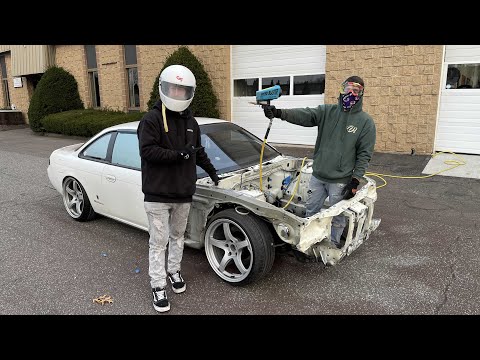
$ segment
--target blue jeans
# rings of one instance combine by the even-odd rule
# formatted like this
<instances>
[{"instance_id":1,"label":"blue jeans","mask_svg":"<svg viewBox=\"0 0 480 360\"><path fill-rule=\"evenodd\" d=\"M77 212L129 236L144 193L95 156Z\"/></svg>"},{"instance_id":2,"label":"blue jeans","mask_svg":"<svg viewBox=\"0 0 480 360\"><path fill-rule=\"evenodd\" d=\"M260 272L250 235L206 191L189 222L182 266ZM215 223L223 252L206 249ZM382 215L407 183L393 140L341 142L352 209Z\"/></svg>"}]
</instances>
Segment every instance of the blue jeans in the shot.
<instances>
[{"instance_id":1,"label":"blue jeans","mask_svg":"<svg viewBox=\"0 0 480 360\"><path fill-rule=\"evenodd\" d=\"M306 203L306 216L308 217L318 213L321 209L328 195L330 207L343 199L342 191L346 185L342 183L330 183L322 181L312 175L309 185L309 196ZM331 239L335 245L339 246L340 242L340 238L346 225L346 220L343 215L333 216L332 222Z\"/></svg>"}]
</instances>

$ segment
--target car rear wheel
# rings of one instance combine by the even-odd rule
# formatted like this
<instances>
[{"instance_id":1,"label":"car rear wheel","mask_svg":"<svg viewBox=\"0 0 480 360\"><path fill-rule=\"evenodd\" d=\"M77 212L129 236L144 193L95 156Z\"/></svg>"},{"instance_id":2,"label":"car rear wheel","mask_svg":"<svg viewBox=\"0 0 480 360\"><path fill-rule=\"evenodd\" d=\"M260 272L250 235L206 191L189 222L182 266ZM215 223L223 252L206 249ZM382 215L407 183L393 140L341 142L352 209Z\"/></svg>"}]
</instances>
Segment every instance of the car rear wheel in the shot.
<instances>
[{"instance_id":1,"label":"car rear wheel","mask_svg":"<svg viewBox=\"0 0 480 360\"><path fill-rule=\"evenodd\" d=\"M63 182L63 198L64 204L68 214L74 219L78 221L87 221L93 219L95 215L95 213L84 188L75 178L69 177Z\"/></svg>"},{"instance_id":2,"label":"car rear wheel","mask_svg":"<svg viewBox=\"0 0 480 360\"><path fill-rule=\"evenodd\" d=\"M241 214L234 209L227 209L216 214L208 223L205 235L205 251L210 265L220 278L233 285L245 285L266 275L270 270L274 262L275 252L272 235L267 225L259 218L249 213Z\"/></svg>"}]
</instances>

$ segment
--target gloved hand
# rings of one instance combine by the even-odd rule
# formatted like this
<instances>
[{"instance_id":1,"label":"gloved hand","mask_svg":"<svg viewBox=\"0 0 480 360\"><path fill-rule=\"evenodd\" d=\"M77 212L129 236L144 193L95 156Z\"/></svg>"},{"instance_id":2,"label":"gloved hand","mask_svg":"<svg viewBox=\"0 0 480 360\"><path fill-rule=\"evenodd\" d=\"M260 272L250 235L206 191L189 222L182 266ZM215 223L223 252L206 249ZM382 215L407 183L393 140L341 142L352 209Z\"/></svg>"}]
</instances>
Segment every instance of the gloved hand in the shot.
<instances>
[{"instance_id":1,"label":"gloved hand","mask_svg":"<svg viewBox=\"0 0 480 360\"><path fill-rule=\"evenodd\" d=\"M193 153L194 148L192 145L188 144L187 144L185 148L180 150L177 150L179 160L188 160L191 156Z\"/></svg>"},{"instance_id":2,"label":"gloved hand","mask_svg":"<svg viewBox=\"0 0 480 360\"><path fill-rule=\"evenodd\" d=\"M210 177L214 183L216 187L217 186L218 186L220 180L217 174L215 173L214 173L210 175Z\"/></svg>"},{"instance_id":3,"label":"gloved hand","mask_svg":"<svg viewBox=\"0 0 480 360\"><path fill-rule=\"evenodd\" d=\"M281 109L276 109L275 106L271 105L264 105L263 107L265 116L270 119L274 118L280 118L281 116Z\"/></svg>"},{"instance_id":4,"label":"gloved hand","mask_svg":"<svg viewBox=\"0 0 480 360\"><path fill-rule=\"evenodd\" d=\"M353 177L352 178L352 179L344 188L341 193L344 197L344 199L349 199L353 197L357 191L358 186L359 184L359 180Z\"/></svg>"}]
</instances>

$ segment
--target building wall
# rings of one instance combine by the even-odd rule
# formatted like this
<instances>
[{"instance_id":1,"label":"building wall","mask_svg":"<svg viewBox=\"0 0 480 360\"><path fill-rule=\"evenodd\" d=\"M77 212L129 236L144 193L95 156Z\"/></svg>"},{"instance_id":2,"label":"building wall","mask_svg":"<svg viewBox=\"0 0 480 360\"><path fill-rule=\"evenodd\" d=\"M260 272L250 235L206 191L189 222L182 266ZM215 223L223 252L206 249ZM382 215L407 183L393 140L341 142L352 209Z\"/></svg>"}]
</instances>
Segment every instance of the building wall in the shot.
<instances>
[{"instance_id":1,"label":"building wall","mask_svg":"<svg viewBox=\"0 0 480 360\"><path fill-rule=\"evenodd\" d=\"M74 76L77 81L80 97L83 102L85 107L87 108L92 106L88 84L86 60L84 45L57 45L56 50L55 59L56 65L63 68Z\"/></svg>"},{"instance_id":2,"label":"building wall","mask_svg":"<svg viewBox=\"0 0 480 360\"><path fill-rule=\"evenodd\" d=\"M127 111L127 97L126 72L124 63L124 53L122 45L96 45L97 65L99 77L101 108L114 110Z\"/></svg>"},{"instance_id":3,"label":"building wall","mask_svg":"<svg viewBox=\"0 0 480 360\"><path fill-rule=\"evenodd\" d=\"M417 153L429 153L433 151L442 63L443 45L426 46L422 45L396 46L383 45L355 46L343 46L327 46L326 82L325 103L334 103L338 102L339 86L348 76L357 75L363 78L365 83L364 110L372 116L377 128L377 138L375 151L384 152L410 152L413 147Z\"/></svg>"},{"instance_id":4,"label":"building wall","mask_svg":"<svg viewBox=\"0 0 480 360\"><path fill-rule=\"evenodd\" d=\"M218 106L221 118L230 120L231 95L230 88L230 45L189 45L188 47L191 51L203 65L212 82L213 89L218 99ZM137 57L139 72L140 94L140 102L142 110L147 110L147 106L154 83L160 72L168 56L172 54L178 47L177 45L137 45Z\"/></svg>"},{"instance_id":5,"label":"building wall","mask_svg":"<svg viewBox=\"0 0 480 360\"><path fill-rule=\"evenodd\" d=\"M124 57L123 45L97 45L96 50L101 102L101 107L115 110L128 111L127 80ZM188 47L203 65L209 76L219 101L218 105L221 117L230 120L231 95L230 90L230 46L226 45L217 46L195 45ZM140 101L140 110L146 111L153 85L168 56L172 54L178 47L178 45L137 45L137 63L139 75ZM88 87L88 82L84 46L68 45L56 47L56 64L66 69L76 78L79 85L80 96L86 107L91 107L90 91Z\"/></svg>"},{"instance_id":6,"label":"building wall","mask_svg":"<svg viewBox=\"0 0 480 360\"><path fill-rule=\"evenodd\" d=\"M22 111L26 123L28 123L28 112L29 102L31 95L32 90L28 85L25 77L22 77L22 88L14 88L12 72L11 53L6 53L5 58L7 71L9 92L11 105L15 105L17 109Z\"/></svg>"}]
</instances>

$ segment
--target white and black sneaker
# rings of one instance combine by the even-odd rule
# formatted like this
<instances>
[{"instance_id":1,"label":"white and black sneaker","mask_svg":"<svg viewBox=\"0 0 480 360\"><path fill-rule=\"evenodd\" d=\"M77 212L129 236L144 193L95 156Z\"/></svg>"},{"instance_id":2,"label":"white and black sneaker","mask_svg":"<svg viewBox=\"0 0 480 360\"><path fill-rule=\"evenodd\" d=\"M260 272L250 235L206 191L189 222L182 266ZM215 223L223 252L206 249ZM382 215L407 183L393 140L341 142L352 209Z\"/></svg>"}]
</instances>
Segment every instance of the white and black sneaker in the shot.
<instances>
[{"instance_id":1,"label":"white and black sneaker","mask_svg":"<svg viewBox=\"0 0 480 360\"><path fill-rule=\"evenodd\" d=\"M180 273L180 271L175 272L177 273L172 274L168 274L168 277L172 285L172 290L176 293L181 293L185 291L186 289L186 284Z\"/></svg>"},{"instance_id":2,"label":"white and black sneaker","mask_svg":"<svg viewBox=\"0 0 480 360\"><path fill-rule=\"evenodd\" d=\"M170 310L170 306L169 302L167 298L166 290L167 289L158 287L152 289L153 299L153 306L156 311L161 312L165 312Z\"/></svg>"}]
</instances>

